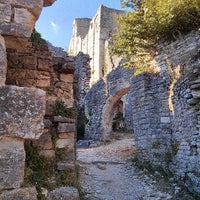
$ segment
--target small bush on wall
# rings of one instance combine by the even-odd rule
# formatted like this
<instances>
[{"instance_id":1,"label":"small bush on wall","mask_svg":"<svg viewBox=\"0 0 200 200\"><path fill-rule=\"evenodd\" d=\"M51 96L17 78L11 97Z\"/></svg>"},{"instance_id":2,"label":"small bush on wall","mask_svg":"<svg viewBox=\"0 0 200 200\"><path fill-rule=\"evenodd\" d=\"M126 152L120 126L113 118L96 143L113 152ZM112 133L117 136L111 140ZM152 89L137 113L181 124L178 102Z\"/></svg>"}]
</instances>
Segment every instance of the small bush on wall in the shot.
<instances>
[{"instance_id":1,"label":"small bush on wall","mask_svg":"<svg viewBox=\"0 0 200 200\"><path fill-rule=\"evenodd\" d=\"M73 107L69 107L69 108L65 105L64 101L60 100L57 100L55 103L54 107L53 108L53 114L59 116L59 115L63 117L74 118L76 117L77 113L76 109Z\"/></svg>"}]
</instances>

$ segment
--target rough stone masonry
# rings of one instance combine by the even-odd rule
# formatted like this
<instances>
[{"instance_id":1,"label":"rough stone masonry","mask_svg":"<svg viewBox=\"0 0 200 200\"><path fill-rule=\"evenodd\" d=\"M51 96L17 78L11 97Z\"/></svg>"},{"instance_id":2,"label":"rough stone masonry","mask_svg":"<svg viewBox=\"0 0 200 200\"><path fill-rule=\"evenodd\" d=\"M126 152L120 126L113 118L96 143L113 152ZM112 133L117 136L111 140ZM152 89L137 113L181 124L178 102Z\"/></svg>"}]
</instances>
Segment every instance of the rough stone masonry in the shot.
<instances>
[{"instance_id":1,"label":"rough stone masonry","mask_svg":"<svg viewBox=\"0 0 200 200\"><path fill-rule=\"evenodd\" d=\"M52 149L52 143L49 131L56 126L61 133L56 144L57 148L69 146L70 152L70 158L56 167L69 167L74 168L75 152L75 120L67 119L54 119L52 115L52 107L57 99L63 99L68 106L73 106L73 84L74 58L67 57L67 54L49 45L39 46L31 44L28 40L31 34L36 21L41 13L43 6L49 6L53 4L55 0L38 0L34 1L26 0L0 0L0 191L1 189L0 200L14 200L12 199L33 200L37 200L37 192L35 187L20 188L24 180L25 162L26 153L24 149L25 140L32 140L33 144L38 146L40 153L47 157L55 157L55 149ZM72 196L73 199L78 199L78 194L75 188L72 189L77 194L75 198L67 188L64 191L66 196ZM53 121L49 120L49 116ZM62 126L62 130L58 127Z\"/></svg>"},{"instance_id":2,"label":"rough stone masonry","mask_svg":"<svg viewBox=\"0 0 200 200\"><path fill-rule=\"evenodd\" d=\"M174 41L176 42L162 44L158 45L158 54L155 58L155 62L158 70L156 74L142 74L129 77L130 73L125 68L123 73L116 73L121 70L120 67L108 74L107 79L102 79L92 86L85 98L85 109L88 120L86 127L86 137L98 140L104 140L112 135L112 127L113 99L120 99L124 94L129 93L129 103L131 106L128 116L132 115L132 127L136 145L137 157L143 162L149 162L154 165L161 166L166 170L170 170L180 180L187 186L190 191L200 193L200 178L199 174L200 164L199 110L200 96L199 84L200 72L200 59L199 55L200 49L200 36L199 31L195 31ZM127 80L128 84L124 84Z\"/></svg>"}]
</instances>

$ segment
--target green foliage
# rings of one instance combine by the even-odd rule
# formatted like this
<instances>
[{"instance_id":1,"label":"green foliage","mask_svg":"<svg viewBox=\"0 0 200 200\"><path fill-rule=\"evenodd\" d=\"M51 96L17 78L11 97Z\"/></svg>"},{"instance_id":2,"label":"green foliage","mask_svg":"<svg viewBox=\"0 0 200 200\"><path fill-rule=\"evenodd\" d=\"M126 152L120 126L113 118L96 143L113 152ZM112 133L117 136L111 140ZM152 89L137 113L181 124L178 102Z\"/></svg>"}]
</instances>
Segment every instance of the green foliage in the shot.
<instances>
[{"instance_id":1,"label":"green foliage","mask_svg":"<svg viewBox=\"0 0 200 200\"><path fill-rule=\"evenodd\" d=\"M124 66L130 67L134 67L137 73L145 71L149 71L151 68L151 62L156 52L156 45L158 41L165 40L170 40L174 39L181 34L185 34L192 30L198 30L200 26L200 0L165 0L167 1L159 0L122 0L122 5L130 7L134 10L118 17L117 20L119 25L117 33L113 35L111 44L110 49L111 53L115 54L119 56L125 60Z\"/></svg>"},{"instance_id":2,"label":"green foliage","mask_svg":"<svg viewBox=\"0 0 200 200\"><path fill-rule=\"evenodd\" d=\"M34 44L47 44L47 41L42 38L40 33L39 33L34 29L29 40Z\"/></svg>"},{"instance_id":3,"label":"green foliage","mask_svg":"<svg viewBox=\"0 0 200 200\"><path fill-rule=\"evenodd\" d=\"M64 117L73 118L75 118L77 114L76 109L73 107L68 108L62 100L57 100L55 103L54 107L53 108L53 114L56 115Z\"/></svg>"},{"instance_id":4,"label":"green foliage","mask_svg":"<svg viewBox=\"0 0 200 200\"><path fill-rule=\"evenodd\" d=\"M52 188L52 185L49 180L53 175L55 172L55 163L53 160L47 159L43 156L39 155L37 148L29 144L27 144L25 145L26 155L26 164L24 180L23 186L25 187L34 185L36 187L38 194L38 199L41 200L45 199L44 195L42 195L41 190L42 187L47 188Z\"/></svg>"},{"instance_id":5,"label":"green foliage","mask_svg":"<svg viewBox=\"0 0 200 200\"><path fill-rule=\"evenodd\" d=\"M29 144L25 144L26 156L26 163L24 179L23 187L34 186L36 187L38 194L37 198L39 199L37 200L44 200L46 199L44 195L42 193L42 187L50 190L63 186L72 186L76 187L77 185L76 178L76 174L77 173L72 170L64 170L60 171L56 170L56 165L55 160L48 159L43 156L39 155L37 147L35 147ZM58 155L62 158L66 152L66 148L65 151L62 148L60 152L57 151Z\"/></svg>"},{"instance_id":6,"label":"green foliage","mask_svg":"<svg viewBox=\"0 0 200 200\"><path fill-rule=\"evenodd\" d=\"M65 160L66 159L66 155L68 151L68 149L66 148L56 148L55 155L56 153L56 158L59 160Z\"/></svg>"},{"instance_id":7,"label":"green foliage","mask_svg":"<svg viewBox=\"0 0 200 200\"><path fill-rule=\"evenodd\" d=\"M77 187L78 183L74 180L76 180L76 175L74 171L70 170L61 170L63 171L59 171L56 175L56 184L57 182L56 186L58 187L65 186L70 186Z\"/></svg>"}]
</instances>

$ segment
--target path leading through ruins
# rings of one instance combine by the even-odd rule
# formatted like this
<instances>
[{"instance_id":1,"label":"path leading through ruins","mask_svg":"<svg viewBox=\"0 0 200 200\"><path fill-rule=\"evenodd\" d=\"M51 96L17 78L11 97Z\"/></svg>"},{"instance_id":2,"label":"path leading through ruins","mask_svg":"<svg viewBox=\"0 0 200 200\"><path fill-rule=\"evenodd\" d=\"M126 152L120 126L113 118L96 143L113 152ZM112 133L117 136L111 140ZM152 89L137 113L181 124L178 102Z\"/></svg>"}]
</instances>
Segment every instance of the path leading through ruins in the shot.
<instances>
[{"instance_id":1,"label":"path leading through ruins","mask_svg":"<svg viewBox=\"0 0 200 200\"><path fill-rule=\"evenodd\" d=\"M77 152L78 161L80 166L80 172L79 179L82 189L84 196L85 197L81 199L96 200L157 200L180 199L179 193L181 193L180 188L176 184L172 183L173 191L160 191L155 183L155 180L147 176L145 172L138 169L132 165L132 159L134 152L134 140L130 134L126 136L113 141L108 144L97 147L84 149L78 149ZM180 198L186 200L193 199L193 198L187 195L184 198L184 195Z\"/></svg>"}]
</instances>

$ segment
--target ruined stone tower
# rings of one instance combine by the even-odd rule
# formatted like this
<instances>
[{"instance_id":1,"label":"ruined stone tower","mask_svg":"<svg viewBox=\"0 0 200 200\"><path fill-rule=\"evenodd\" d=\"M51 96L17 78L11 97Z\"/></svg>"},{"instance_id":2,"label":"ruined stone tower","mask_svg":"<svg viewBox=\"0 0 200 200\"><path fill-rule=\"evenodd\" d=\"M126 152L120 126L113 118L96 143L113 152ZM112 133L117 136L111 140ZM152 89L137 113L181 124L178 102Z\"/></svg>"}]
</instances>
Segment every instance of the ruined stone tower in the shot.
<instances>
[{"instance_id":1,"label":"ruined stone tower","mask_svg":"<svg viewBox=\"0 0 200 200\"><path fill-rule=\"evenodd\" d=\"M73 54L73 55L77 55L80 51L88 55L92 58L90 63L91 69L91 84L97 81L114 68L115 63L114 65L113 61L108 54L108 45L110 37L116 30L117 25L115 19L117 15L124 13L124 12L119 10L108 8L102 5L101 5L98 10L95 16L91 19L87 18L75 19L73 25L73 34L71 39L69 48L69 52ZM116 66L118 63L116 61Z\"/></svg>"}]
</instances>

